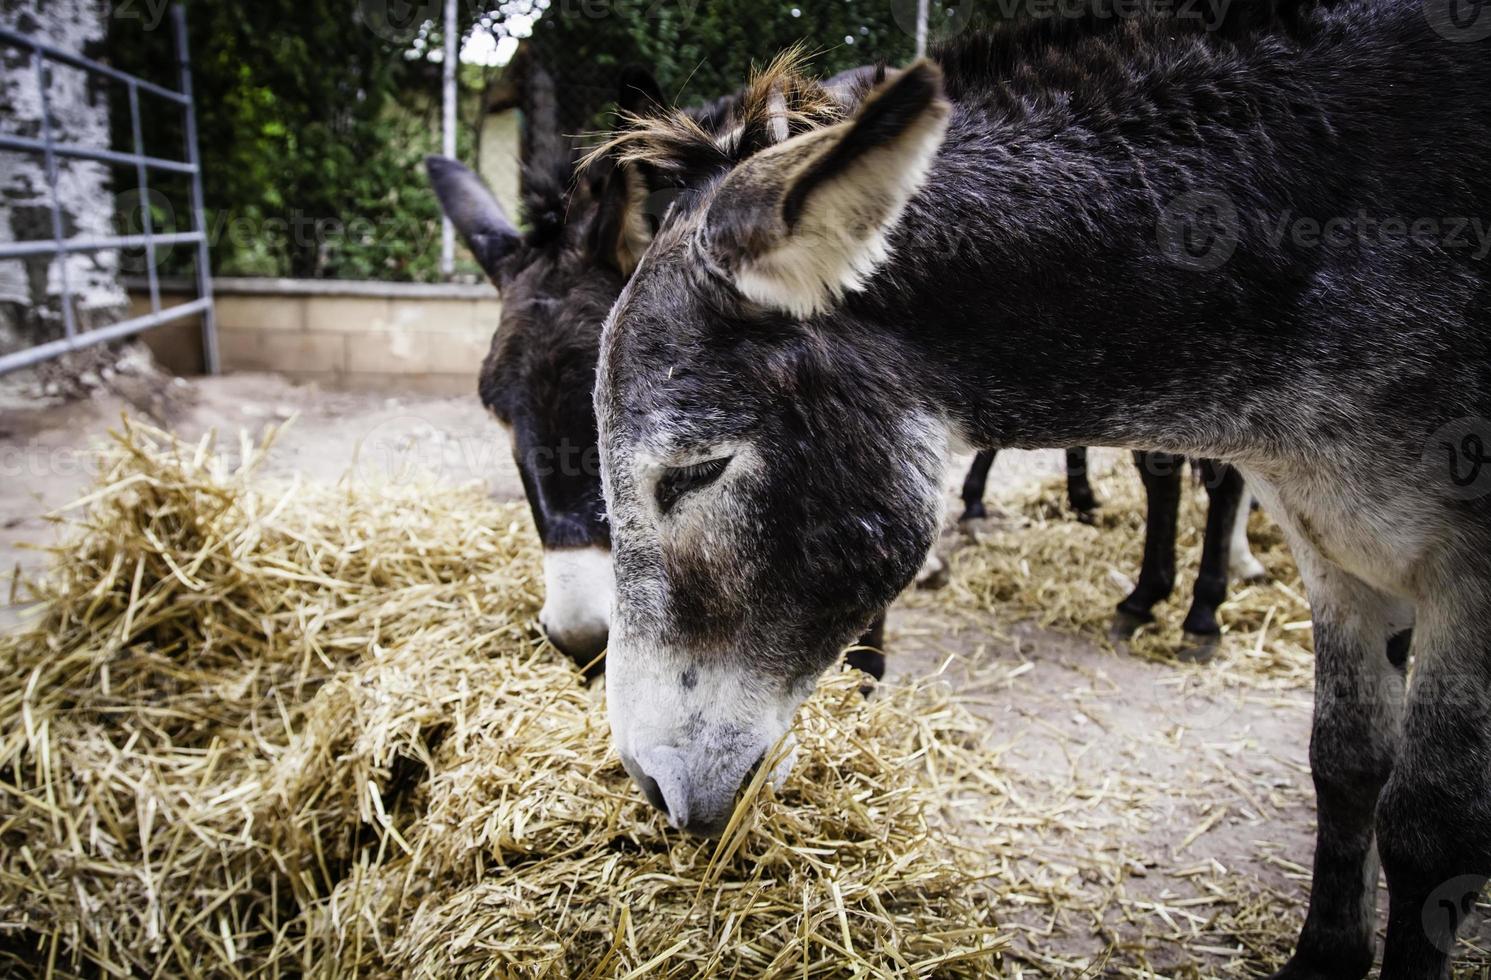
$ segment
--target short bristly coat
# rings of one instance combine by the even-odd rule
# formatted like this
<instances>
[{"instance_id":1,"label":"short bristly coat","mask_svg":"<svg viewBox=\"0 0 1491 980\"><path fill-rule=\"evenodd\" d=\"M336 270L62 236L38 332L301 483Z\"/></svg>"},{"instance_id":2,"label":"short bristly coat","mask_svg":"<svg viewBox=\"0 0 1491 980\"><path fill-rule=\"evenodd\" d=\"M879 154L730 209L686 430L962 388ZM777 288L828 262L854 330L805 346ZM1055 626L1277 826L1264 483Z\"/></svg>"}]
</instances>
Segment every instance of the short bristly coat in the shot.
<instances>
[{"instance_id":1,"label":"short bristly coat","mask_svg":"<svg viewBox=\"0 0 1491 980\"><path fill-rule=\"evenodd\" d=\"M1350 217L1454 219L1491 214L1491 65L1486 44L1437 34L1419 5L1396 0L1349 0L1299 9L1284 29L1214 31L1165 16L1048 22L969 40L888 79L856 117L749 157L678 205L617 303L603 336L596 402L619 588L607 687L613 731L627 768L681 827L717 833L744 778L786 730L797 705L846 640L909 581L936 531L942 466L953 442L993 448L1116 445L1234 461L1284 528L1311 593L1317 656L1316 714L1310 750L1320 817L1310 911L1285 977L1363 977L1373 961L1372 897L1379 851L1391 894L1384 978L1441 976L1463 899L1491 870L1491 500L1456 486L1443 461L1491 418L1491 275L1482 256L1422 237L1277 235L1280 222ZM1400 655L1387 641L1416 616L1414 684L1405 697ZM1196 247L1198 227L1229 248L1219 261Z\"/></svg>"}]
</instances>

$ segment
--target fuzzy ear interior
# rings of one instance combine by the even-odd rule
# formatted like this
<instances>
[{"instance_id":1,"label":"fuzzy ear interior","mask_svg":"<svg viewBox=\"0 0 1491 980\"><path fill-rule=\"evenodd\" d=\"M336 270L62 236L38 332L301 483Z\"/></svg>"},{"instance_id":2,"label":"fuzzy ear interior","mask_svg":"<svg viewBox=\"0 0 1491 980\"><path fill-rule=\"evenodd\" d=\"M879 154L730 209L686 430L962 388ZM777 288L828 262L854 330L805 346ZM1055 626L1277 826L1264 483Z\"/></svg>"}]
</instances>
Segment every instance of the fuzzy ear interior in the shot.
<instances>
[{"instance_id":1,"label":"fuzzy ear interior","mask_svg":"<svg viewBox=\"0 0 1491 980\"><path fill-rule=\"evenodd\" d=\"M711 260L730 276L744 297L803 318L828 308L844 293L858 290L888 256L886 240L910 198L922 187L946 129L951 107L942 95L940 70L923 59L874 90L852 120L796 137L745 161L722 182L705 217L704 240Z\"/></svg>"},{"instance_id":2,"label":"fuzzy ear interior","mask_svg":"<svg viewBox=\"0 0 1491 980\"><path fill-rule=\"evenodd\" d=\"M632 274L653 237L654 227L648 216L649 183L636 165L617 162L612 155L590 163L593 169L605 169L605 177L598 182L598 210L592 229L589 247L594 257L627 278ZM649 71L638 66L627 66L621 74L616 105L623 118L632 122L644 118L664 115L668 112L660 85Z\"/></svg>"},{"instance_id":3,"label":"fuzzy ear interior","mask_svg":"<svg viewBox=\"0 0 1491 980\"><path fill-rule=\"evenodd\" d=\"M648 189L643 177L635 165L613 164L600 186L598 209L591 236L591 251L596 259L612 267L624 277L630 277L650 243L654 233L654 226L648 213Z\"/></svg>"},{"instance_id":4,"label":"fuzzy ear interior","mask_svg":"<svg viewBox=\"0 0 1491 980\"><path fill-rule=\"evenodd\" d=\"M488 276L500 286L499 273L502 261L521 243L521 235L508 219L497 201L480 177L459 162L443 156L431 155L425 161L428 177L443 210Z\"/></svg>"}]
</instances>

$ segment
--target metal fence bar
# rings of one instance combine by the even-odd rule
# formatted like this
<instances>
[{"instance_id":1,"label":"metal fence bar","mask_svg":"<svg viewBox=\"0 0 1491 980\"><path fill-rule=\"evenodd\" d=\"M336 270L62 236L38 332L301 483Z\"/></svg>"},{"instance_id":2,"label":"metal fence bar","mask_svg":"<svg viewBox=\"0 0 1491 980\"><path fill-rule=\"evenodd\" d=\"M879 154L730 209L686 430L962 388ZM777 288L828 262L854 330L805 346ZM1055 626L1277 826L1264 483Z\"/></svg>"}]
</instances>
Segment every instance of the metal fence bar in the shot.
<instances>
[{"instance_id":1,"label":"metal fence bar","mask_svg":"<svg viewBox=\"0 0 1491 980\"><path fill-rule=\"evenodd\" d=\"M148 169L144 163L142 125L140 113L137 82L132 79L128 84L128 98L131 118L132 141L135 154L140 158L137 164L137 178L139 189L142 229L146 239L145 244L151 306L152 313L160 310L159 286L154 237L153 219L148 180Z\"/></svg>"},{"instance_id":2,"label":"metal fence bar","mask_svg":"<svg viewBox=\"0 0 1491 980\"><path fill-rule=\"evenodd\" d=\"M120 152L101 148L54 142L51 146L51 152L57 156L86 159L123 165L136 165L142 162L148 167L188 174L195 173L194 165L187 162ZM0 148L39 152L45 152L48 145L43 141L0 133Z\"/></svg>"},{"instance_id":3,"label":"metal fence bar","mask_svg":"<svg viewBox=\"0 0 1491 980\"><path fill-rule=\"evenodd\" d=\"M54 61L66 64L128 83L133 76L107 65L67 50L55 47L34 37L0 26L0 41L7 42L15 45L28 47ZM186 104L189 96L142 79L135 79L141 89L150 93L181 104Z\"/></svg>"},{"instance_id":4,"label":"metal fence bar","mask_svg":"<svg viewBox=\"0 0 1491 980\"><path fill-rule=\"evenodd\" d=\"M217 373L219 362L215 326L210 265L184 9L180 3L173 5L172 16L181 91L174 91L1 26L0 43L30 50L37 77L41 106L41 140L0 134L0 148L40 154L44 158L52 226L52 239L0 244L0 260L52 255L58 266L64 324L63 338L0 356L0 374L98 344L127 337L171 321L198 314L202 317L204 365L209 373ZM59 192L59 156L132 166L136 169L143 212L143 235L66 238ZM49 62L69 65L125 83L129 99L133 153L56 142L48 92ZM78 332L66 258L74 253L144 246L146 253L152 312L92 330ZM179 104L184 111L185 161L172 160L145 155L139 102L141 90ZM190 174L194 231L156 234L150 206L148 172L151 168ZM196 266L199 298L181 305L161 310L157 246L188 243L197 247Z\"/></svg>"},{"instance_id":5,"label":"metal fence bar","mask_svg":"<svg viewBox=\"0 0 1491 980\"><path fill-rule=\"evenodd\" d=\"M41 149L44 155L44 166L49 189L50 214L55 246L60 250L63 242L63 225L58 188L58 170L51 123L50 100L48 94L49 79L46 56L38 47L32 54L38 83L43 137ZM64 254L58 250L58 271L62 294L62 308L65 336L70 340L75 336L76 326L67 267Z\"/></svg>"},{"instance_id":6,"label":"metal fence bar","mask_svg":"<svg viewBox=\"0 0 1491 980\"><path fill-rule=\"evenodd\" d=\"M194 103L184 6L179 3L171 8L181 89L184 100L186 157L192 168L191 200L194 227L200 234L196 267L199 294L207 303L203 314L202 335L204 366L207 373L213 375L219 373L219 359L212 288L209 250L206 237L206 221Z\"/></svg>"},{"instance_id":7,"label":"metal fence bar","mask_svg":"<svg viewBox=\"0 0 1491 980\"><path fill-rule=\"evenodd\" d=\"M39 363L63 354L136 334L165 323L199 313L205 315L211 311L211 299L200 298L190 302L80 333L75 338L64 338L0 356L0 374Z\"/></svg>"},{"instance_id":8,"label":"metal fence bar","mask_svg":"<svg viewBox=\"0 0 1491 980\"><path fill-rule=\"evenodd\" d=\"M148 243L144 235L127 235L106 238L82 238L64 239L59 243L52 240L37 240L0 244L0 259L19 258L50 254L67 254L121 248L142 248ZM152 237L157 244L199 244L206 238L201 231L164 233Z\"/></svg>"}]
</instances>

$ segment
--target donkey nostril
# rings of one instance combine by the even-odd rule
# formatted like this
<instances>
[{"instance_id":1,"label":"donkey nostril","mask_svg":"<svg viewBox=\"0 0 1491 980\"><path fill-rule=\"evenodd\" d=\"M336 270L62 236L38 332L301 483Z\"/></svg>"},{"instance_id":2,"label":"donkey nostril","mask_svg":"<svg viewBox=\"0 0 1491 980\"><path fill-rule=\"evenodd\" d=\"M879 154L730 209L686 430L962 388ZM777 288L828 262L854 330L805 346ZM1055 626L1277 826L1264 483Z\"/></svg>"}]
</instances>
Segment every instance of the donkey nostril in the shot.
<instances>
[{"instance_id":1,"label":"donkey nostril","mask_svg":"<svg viewBox=\"0 0 1491 980\"><path fill-rule=\"evenodd\" d=\"M645 774L638 777L637 781L639 785L650 804L667 816L669 812L666 801L656 781Z\"/></svg>"},{"instance_id":2,"label":"donkey nostril","mask_svg":"<svg viewBox=\"0 0 1491 980\"><path fill-rule=\"evenodd\" d=\"M690 813L690 801L687 771L683 755L671 747L655 747L645 751L627 767L651 804L666 816L674 827L683 828L688 824Z\"/></svg>"},{"instance_id":3,"label":"donkey nostril","mask_svg":"<svg viewBox=\"0 0 1491 980\"><path fill-rule=\"evenodd\" d=\"M540 626L554 647L570 659L579 667L593 674L603 670L603 661L601 657L607 646L608 632L604 627L596 627L564 630L551 627L540 619Z\"/></svg>"}]
</instances>

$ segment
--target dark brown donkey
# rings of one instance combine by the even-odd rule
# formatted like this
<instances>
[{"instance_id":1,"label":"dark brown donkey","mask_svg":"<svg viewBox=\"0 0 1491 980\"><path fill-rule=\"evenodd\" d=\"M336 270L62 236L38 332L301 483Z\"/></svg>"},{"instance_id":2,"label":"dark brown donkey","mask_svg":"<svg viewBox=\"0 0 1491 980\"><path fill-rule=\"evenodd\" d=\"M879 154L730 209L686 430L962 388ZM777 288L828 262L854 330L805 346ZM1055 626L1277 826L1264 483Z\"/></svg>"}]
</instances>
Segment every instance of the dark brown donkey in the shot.
<instances>
[{"instance_id":1,"label":"dark brown donkey","mask_svg":"<svg viewBox=\"0 0 1491 980\"><path fill-rule=\"evenodd\" d=\"M480 372L479 393L483 403L507 431L544 554L545 599L539 622L555 646L592 674L600 670L610 623L613 589L609 529L603 501L591 395L602 323L651 234L650 225L642 238L621 223L629 190L605 164L580 170L572 144L558 130L552 89L545 72L534 70L526 94L529 128L522 171L522 210L527 232L519 232L478 176L455 160L431 155L425 164L443 209L503 297L501 319ZM729 96L688 112L701 131L765 142L785 137L732 112L742 96ZM618 103L625 119L662 111L663 96L647 72L631 68L623 75ZM846 661L877 679L884 673L882 616L848 652ZM666 192L643 204L643 216L654 225L669 201ZM827 83L836 91L847 87L859 73L849 72Z\"/></svg>"}]
</instances>

